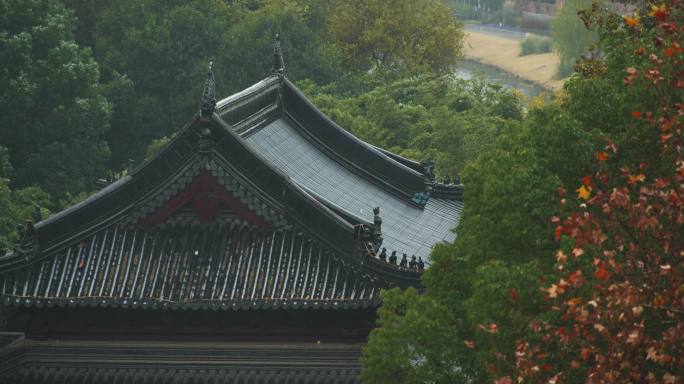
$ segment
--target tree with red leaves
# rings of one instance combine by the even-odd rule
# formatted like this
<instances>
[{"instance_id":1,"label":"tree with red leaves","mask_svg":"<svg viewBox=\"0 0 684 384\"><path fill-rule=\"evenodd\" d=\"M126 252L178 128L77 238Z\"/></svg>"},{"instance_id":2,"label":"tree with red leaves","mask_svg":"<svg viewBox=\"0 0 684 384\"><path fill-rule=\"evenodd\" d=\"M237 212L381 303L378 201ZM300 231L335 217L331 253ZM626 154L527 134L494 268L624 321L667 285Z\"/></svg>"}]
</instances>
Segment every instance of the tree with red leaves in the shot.
<instances>
[{"instance_id":1,"label":"tree with red leaves","mask_svg":"<svg viewBox=\"0 0 684 384\"><path fill-rule=\"evenodd\" d=\"M684 164L682 156L682 130L684 123L684 2L673 0L662 3L644 5L631 17L619 17L595 6L581 15L586 24L599 29L603 59L580 62L576 69L585 77L620 78L624 90L619 92L623 102L620 124L603 128L604 148L595 154L594 173L578 181L576 197L560 190L564 216L552 218L559 247L556 256L558 279L543 284L542 289L549 305L546 320L531 323L532 336L517 341L515 356L518 377L512 381L548 383L684 383ZM503 376L499 382L511 381L511 376Z\"/></svg>"}]
</instances>

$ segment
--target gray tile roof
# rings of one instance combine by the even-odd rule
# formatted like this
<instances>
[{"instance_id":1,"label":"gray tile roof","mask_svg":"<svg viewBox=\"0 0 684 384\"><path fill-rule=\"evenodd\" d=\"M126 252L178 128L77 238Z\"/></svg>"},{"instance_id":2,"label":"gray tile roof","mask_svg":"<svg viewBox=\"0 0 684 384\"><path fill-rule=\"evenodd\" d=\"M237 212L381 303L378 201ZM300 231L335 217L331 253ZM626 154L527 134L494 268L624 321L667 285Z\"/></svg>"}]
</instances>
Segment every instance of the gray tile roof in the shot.
<instances>
[{"instance_id":1,"label":"gray tile roof","mask_svg":"<svg viewBox=\"0 0 684 384\"><path fill-rule=\"evenodd\" d=\"M430 198L424 209L382 188L372 181L353 172L332 158L310 142L287 120L279 118L253 133L245 139L251 146L275 166L307 190L340 207L370 222L373 221L373 208L377 206L381 208L383 244L390 253L396 250L399 256L405 252L409 257L414 254L429 262L429 254L433 245L441 241L452 242L455 238L455 233L450 230L458 224L463 205L461 201L436 198Z\"/></svg>"}]
</instances>

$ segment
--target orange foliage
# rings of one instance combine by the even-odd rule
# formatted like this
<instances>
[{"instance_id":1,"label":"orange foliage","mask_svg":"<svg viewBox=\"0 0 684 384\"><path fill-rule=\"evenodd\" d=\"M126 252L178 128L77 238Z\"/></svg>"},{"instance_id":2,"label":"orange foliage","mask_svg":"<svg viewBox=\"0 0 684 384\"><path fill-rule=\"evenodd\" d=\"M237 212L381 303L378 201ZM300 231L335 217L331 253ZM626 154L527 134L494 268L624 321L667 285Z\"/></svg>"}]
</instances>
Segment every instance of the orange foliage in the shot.
<instances>
[{"instance_id":1,"label":"orange foliage","mask_svg":"<svg viewBox=\"0 0 684 384\"><path fill-rule=\"evenodd\" d=\"M633 111L629 129L645 129L654 134L652 147L643 147L644 151L660 157L660 163L649 165L644 159L621 159L617 144L609 141L605 152L596 153L595 173L584 178L577 190L580 201L566 217L552 217L556 239L571 241L572 247L557 251L554 257L562 276L543 285L542 290L552 312L558 313L559 321L555 323L534 322L531 327L541 341L517 340L515 356L518 378L503 377L499 382L566 383L684 383L684 232L684 160L682 156L682 131L684 127L684 63L680 56L684 39L684 4L679 0L670 0L651 7L650 12L625 18L623 28L641 46L634 51L635 66L625 68L624 86L656 91L657 107L650 110ZM594 21L601 25L608 19L597 16ZM573 257L566 254L571 248Z\"/></svg>"}]
</instances>

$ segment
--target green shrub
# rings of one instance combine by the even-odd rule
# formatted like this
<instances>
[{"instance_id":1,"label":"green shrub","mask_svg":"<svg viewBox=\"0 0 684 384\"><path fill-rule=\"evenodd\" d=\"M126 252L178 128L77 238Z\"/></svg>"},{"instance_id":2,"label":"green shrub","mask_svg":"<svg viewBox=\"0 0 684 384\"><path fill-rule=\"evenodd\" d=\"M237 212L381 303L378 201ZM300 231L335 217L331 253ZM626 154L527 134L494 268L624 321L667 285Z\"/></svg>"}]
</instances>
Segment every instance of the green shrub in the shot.
<instances>
[{"instance_id":1,"label":"green shrub","mask_svg":"<svg viewBox=\"0 0 684 384\"><path fill-rule=\"evenodd\" d=\"M528 34L525 39L520 42L521 53L520 54L521 56L533 54L547 53L551 51L551 40L546 37L530 35Z\"/></svg>"}]
</instances>

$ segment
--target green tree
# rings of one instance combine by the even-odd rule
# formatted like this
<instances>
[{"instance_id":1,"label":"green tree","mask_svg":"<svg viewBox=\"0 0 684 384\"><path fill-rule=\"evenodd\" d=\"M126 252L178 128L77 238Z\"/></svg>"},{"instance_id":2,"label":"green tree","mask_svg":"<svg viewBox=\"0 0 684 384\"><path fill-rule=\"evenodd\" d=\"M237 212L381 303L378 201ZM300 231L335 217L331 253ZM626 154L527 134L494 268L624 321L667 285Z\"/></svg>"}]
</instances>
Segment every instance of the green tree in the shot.
<instances>
[{"instance_id":1,"label":"green tree","mask_svg":"<svg viewBox=\"0 0 684 384\"><path fill-rule=\"evenodd\" d=\"M98 83L99 71L89 49L79 47L73 40L73 16L56 0L12 0L0 3L0 133L0 142L8 149L14 170L13 182L18 186L38 185L56 199L67 193L93 189L96 178L104 173L110 150L102 139L109 126L111 107Z\"/></svg>"},{"instance_id":2,"label":"green tree","mask_svg":"<svg viewBox=\"0 0 684 384\"><path fill-rule=\"evenodd\" d=\"M327 24L335 57L343 63L347 69L358 74L372 73L381 77L420 73L444 74L452 72L462 53L462 44L463 36L462 25L453 17L451 8L442 0L336 0L328 15Z\"/></svg>"},{"instance_id":3,"label":"green tree","mask_svg":"<svg viewBox=\"0 0 684 384\"><path fill-rule=\"evenodd\" d=\"M148 1L124 0L104 4L97 12L95 51L103 69L103 79L108 85L106 90L115 104L111 130L107 137L113 152L112 168L121 168L131 159L139 160L143 158L145 149L152 140L173 132L197 110L203 81L209 61L216 61L218 57L231 54L221 51L222 40L237 15L225 1ZM223 78L217 75L219 88L223 86Z\"/></svg>"},{"instance_id":4,"label":"green tree","mask_svg":"<svg viewBox=\"0 0 684 384\"><path fill-rule=\"evenodd\" d=\"M426 382L447 383L467 382L476 377L473 367L474 361L465 344L455 341L469 338L467 329L453 326L458 323L461 313L446 309L440 302L419 294L412 288L402 292L396 288L382 293L383 305L378 312L378 328L373 331L370 342L366 348L362 360L365 368L362 373L362 381L369 383L422 383Z\"/></svg>"},{"instance_id":5,"label":"green tree","mask_svg":"<svg viewBox=\"0 0 684 384\"><path fill-rule=\"evenodd\" d=\"M370 377L381 369L386 372L408 370L407 378L420 369L409 360L383 358L376 354L381 345L402 345L416 348L414 354L429 358L449 356L451 364L464 370L464 381L480 382L514 370L514 341L530 332L528 325L541 311L541 299L535 284L539 279L554 274L549 256L554 250L553 224L547 219L560 209L556 199L559 186L572 185L591 160L589 137L573 119L562 113L557 105L531 109L523 123L512 125L500 133L494 144L466 166L462 177L467 188L462 222L458 228L458 237L454 244L437 247L431 255L432 264L422 277L427 293L418 300L412 297L390 296L383 301L383 306L395 306L394 300L405 300L406 311L390 313L370 336L368 347L364 352L364 377ZM459 346L447 351L439 340L417 344L410 338L396 340L397 328L407 321L406 315L426 306L422 301L434 301L431 307L446 313L432 315L434 329L450 329L454 336L450 341ZM448 382L436 374L427 374L420 379L407 382ZM438 360L424 363L439 364Z\"/></svg>"},{"instance_id":6,"label":"green tree","mask_svg":"<svg viewBox=\"0 0 684 384\"><path fill-rule=\"evenodd\" d=\"M585 14L585 20L598 28L604 57L600 60L584 60L579 64L580 74L569 85L568 107L592 130L600 132L599 150L590 169L575 185L579 187L576 202L555 218L557 243L556 268L561 272L555 279L541 282L537 288L544 292L546 314L551 318L537 328L540 334L517 341L517 380L532 383L559 381L566 383L623 383L627 382L680 383L684 377L682 346L684 342L684 246L682 226L684 222L684 164L681 148L684 125L681 102L684 96L682 69L684 30L675 27L684 19L684 6L677 1L654 2L648 1L631 17L624 17L596 7ZM594 99L594 111L582 110ZM620 106L609 106L617 100Z\"/></svg>"},{"instance_id":7,"label":"green tree","mask_svg":"<svg viewBox=\"0 0 684 384\"><path fill-rule=\"evenodd\" d=\"M328 11L328 1L276 0L271 0L255 10L243 10L242 15L230 29L224 32L221 51L230 53L220 56L217 68L221 75L221 80L229 91L237 91L263 78L271 72L273 60L272 54L275 35L279 34L288 78L292 80L309 79L319 84L325 84L339 80L343 73L338 64L330 57L326 44L326 36L325 25L321 22Z\"/></svg>"},{"instance_id":8,"label":"green tree","mask_svg":"<svg viewBox=\"0 0 684 384\"><path fill-rule=\"evenodd\" d=\"M0 256L4 255L4 253L11 250L17 238L16 225L24 220L31 218L32 214L36 207L41 207L41 211L45 218L49 213L48 207L52 205L50 196L39 188L34 186L24 188L12 191L10 184L10 179L12 172L12 168L7 149L0 145Z\"/></svg>"},{"instance_id":9,"label":"green tree","mask_svg":"<svg viewBox=\"0 0 684 384\"><path fill-rule=\"evenodd\" d=\"M97 18L94 40L98 61L102 64L107 95L114 103L113 127L107 137L113 152L112 168L122 168L131 159L138 161L144 157L147 145L154 140L172 133L197 110L206 67L210 60L215 62L218 95L227 95L240 90L267 76L271 72L273 43L276 33L280 33L288 77L292 79L310 78L322 84L338 79L340 72L325 50L325 25L321 22L327 9L327 1L276 0L239 2L213 1L147 1L127 0L107 3L93 11L89 0L73 0L78 14L95 14Z\"/></svg>"},{"instance_id":10,"label":"green tree","mask_svg":"<svg viewBox=\"0 0 684 384\"><path fill-rule=\"evenodd\" d=\"M492 147L467 166L463 178L466 188L464 213L455 244L433 251L431 267L422 278L428 291L422 300L434 300L458 319L447 326L461 329L470 354L474 356L472 380L507 382L518 374L534 382L550 382L562 377L569 382L586 382L588 374L602 375L603 380L645 380L650 371L664 382L676 380L674 370L681 369L681 361L673 358L679 351L671 348L682 338L673 330L682 325L676 311L646 311L652 305L665 305L678 311L679 291L666 288L681 285L681 263L672 258L679 253L676 220L681 217L681 154L676 143L681 143L681 117L677 113L681 96L681 41L668 22L654 23L654 18L676 20L682 9L663 5L638 19L598 12L604 58L581 60L558 105L531 109L521 125L502 132ZM370 373L380 368L376 360L382 360L386 372L402 369L398 362L373 356L376 345L415 345L411 338L388 340L414 306L409 298L403 305L408 309L383 321L381 329L371 335L363 367ZM422 355L438 355L439 342L433 343ZM595 356L608 364L591 364ZM400 300L389 296L383 305L395 305L389 300ZM431 375L424 380L440 381Z\"/></svg>"},{"instance_id":11,"label":"green tree","mask_svg":"<svg viewBox=\"0 0 684 384\"><path fill-rule=\"evenodd\" d=\"M470 80L455 79L449 75L436 78L420 76L395 81L356 95L340 96L333 87L318 87L310 82L301 82L302 88L323 111L335 121L359 137L375 145L416 160L436 159L438 166L437 172L441 176L453 177L462 171L466 163L490 147L496 136L512 122L522 118L522 107L520 99L516 93L478 79Z\"/></svg>"},{"instance_id":12,"label":"green tree","mask_svg":"<svg viewBox=\"0 0 684 384\"><path fill-rule=\"evenodd\" d=\"M551 35L560 56L559 73L560 78L568 75L573 71L576 61L586 54L591 46L599 41L597 32L588 29L578 15L579 11L590 8L594 0L567 0L551 23Z\"/></svg>"}]
</instances>

